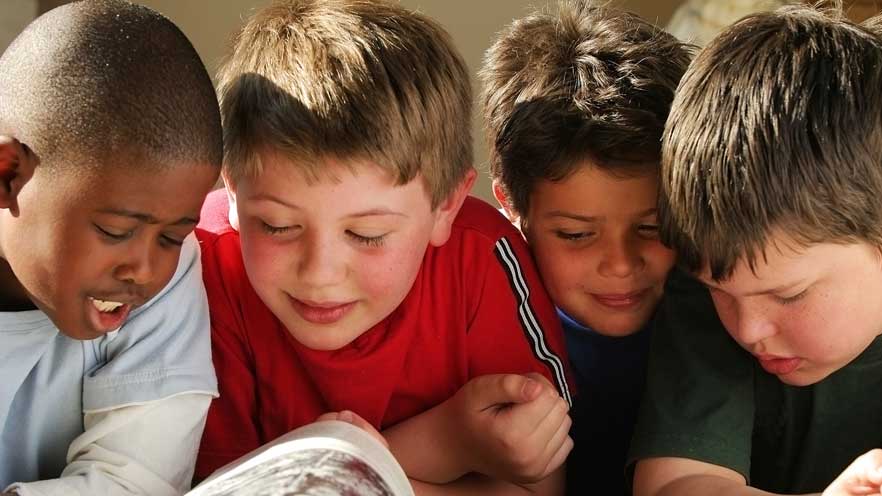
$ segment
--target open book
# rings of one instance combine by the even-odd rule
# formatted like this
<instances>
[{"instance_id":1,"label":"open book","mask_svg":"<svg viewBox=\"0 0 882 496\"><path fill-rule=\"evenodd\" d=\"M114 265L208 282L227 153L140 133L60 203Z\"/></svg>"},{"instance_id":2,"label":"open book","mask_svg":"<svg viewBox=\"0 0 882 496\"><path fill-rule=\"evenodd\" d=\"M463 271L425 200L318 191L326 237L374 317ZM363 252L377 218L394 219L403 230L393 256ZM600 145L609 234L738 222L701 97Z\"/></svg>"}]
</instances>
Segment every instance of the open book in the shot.
<instances>
[{"instance_id":1,"label":"open book","mask_svg":"<svg viewBox=\"0 0 882 496\"><path fill-rule=\"evenodd\" d=\"M332 495L361 496L413 496L413 491L404 472L388 449L368 433L349 423L334 420L312 423L297 429L221 468L185 496L276 496L299 495L319 496Z\"/></svg>"}]
</instances>

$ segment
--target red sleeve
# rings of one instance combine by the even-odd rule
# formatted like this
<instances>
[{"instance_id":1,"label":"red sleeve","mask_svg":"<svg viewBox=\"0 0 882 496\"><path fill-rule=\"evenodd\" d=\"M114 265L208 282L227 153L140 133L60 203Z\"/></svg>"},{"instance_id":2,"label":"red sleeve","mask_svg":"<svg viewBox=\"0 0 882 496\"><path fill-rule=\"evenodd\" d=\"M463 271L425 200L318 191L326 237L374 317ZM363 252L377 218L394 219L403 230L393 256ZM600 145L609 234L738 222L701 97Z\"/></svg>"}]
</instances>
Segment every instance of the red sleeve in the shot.
<instances>
[{"instance_id":1,"label":"red sleeve","mask_svg":"<svg viewBox=\"0 0 882 496\"><path fill-rule=\"evenodd\" d=\"M511 228L509 232L498 238L488 259L483 284L477 287L479 304L469 329L469 365L471 377L494 373L507 372L518 373L537 372L542 374L557 387L562 397L572 404L566 351L560 321L541 281L525 241L515 229Z\"/></svg>"},{"instance_id":2,"label":"red sleeve","mask_svg":"<svg viewBox=\"0 0 882 496\"><path fill-rule=\"evenodd\" d=\"M240 301L237 294L236 278L225 277L225 273L235 272L235 267L224 267L241 260L241 254L224 252L221 240L210 234L197 230L203 253L203 276L208 297L211 322L212 356L218 381L219 395L211 404L196 464L195 478L198 482L219 468L262 445L257 419L255 375L251 350L244 330Z\"/></svg>"}]
</instances>

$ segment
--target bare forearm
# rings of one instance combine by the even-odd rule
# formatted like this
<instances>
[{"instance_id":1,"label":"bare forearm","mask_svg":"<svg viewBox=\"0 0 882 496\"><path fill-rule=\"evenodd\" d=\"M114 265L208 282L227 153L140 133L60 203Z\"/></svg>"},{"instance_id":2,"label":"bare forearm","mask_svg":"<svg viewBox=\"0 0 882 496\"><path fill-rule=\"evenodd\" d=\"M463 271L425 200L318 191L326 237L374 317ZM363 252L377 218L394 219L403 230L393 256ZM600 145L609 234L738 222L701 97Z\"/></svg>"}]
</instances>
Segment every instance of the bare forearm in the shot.
<instances>
[{"instance_id":1,"label":"bare forearm","mask_svg":"<svg viewBox=\"0 0 882 496\"><path fill-rule=\"evenodd\" d=\"M745 485L741 483L719 476L702 474L681 477L668 483L652 496L704 496L711 494L718 496L782 496ZM642 494L636 491L635 494Z\"/></svg>"},{"instance_id":2,"label":"bare forearm","mask_svg":"<svg viewBox=\"0 0 882 496\"><path fill-rule=\"evenodd\" d=\"M438 484L442 484L457 480L472 469L466 465L455 440L456 436L455 426L448 418L444 403L418 415L410 418L381 432L389 444L390 449L408 476L418 480Z\"/></svg>"},{"instance_id":3,"label":"bare forearm","mask_svg":"<svg viewBox=\"0 0 882 496\"><path fill-rule=\"evenodd\" d=\"M518 485L495 479L479 474L469 474L451 483L440 485L411 480L416 496L445 496L481 494L483 496L520 496L539 495L548 496L563 495L565 491L565 475L563 467L536 484Z\"/></svg>"}]
</instances>

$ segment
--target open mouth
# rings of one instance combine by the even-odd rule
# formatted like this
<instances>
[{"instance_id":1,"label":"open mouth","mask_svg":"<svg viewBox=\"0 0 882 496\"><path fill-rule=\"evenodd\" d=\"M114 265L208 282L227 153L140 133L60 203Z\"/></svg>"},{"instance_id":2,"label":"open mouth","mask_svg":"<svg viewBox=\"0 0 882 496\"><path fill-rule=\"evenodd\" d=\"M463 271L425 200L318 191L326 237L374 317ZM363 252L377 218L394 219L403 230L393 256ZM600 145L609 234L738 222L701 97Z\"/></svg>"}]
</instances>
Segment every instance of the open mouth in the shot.
<instances>
[{"instance_id":1,"label":"open mouth","mask_svg":"<svg viewBox=\"0 0 882 496\"><path fill-rule=\"evenodd\" d=\"M117 310L126 304L120 302L101 300L94 298L89 298L93 305L98 311L106 313L111 313Z\"/></svg>"},{"instance_id":2,"label":"open mouth","mask_svg":"<svg viewBox=\"0 0 882 496\"><path fill-rule=\"evenodd\" d=\"M88 297L89 303L89 317L94 329L100 333L110 332L120 328L125 321L133 305L122 302L98 299L93 297Z\"/></svg>"}]
</instances>

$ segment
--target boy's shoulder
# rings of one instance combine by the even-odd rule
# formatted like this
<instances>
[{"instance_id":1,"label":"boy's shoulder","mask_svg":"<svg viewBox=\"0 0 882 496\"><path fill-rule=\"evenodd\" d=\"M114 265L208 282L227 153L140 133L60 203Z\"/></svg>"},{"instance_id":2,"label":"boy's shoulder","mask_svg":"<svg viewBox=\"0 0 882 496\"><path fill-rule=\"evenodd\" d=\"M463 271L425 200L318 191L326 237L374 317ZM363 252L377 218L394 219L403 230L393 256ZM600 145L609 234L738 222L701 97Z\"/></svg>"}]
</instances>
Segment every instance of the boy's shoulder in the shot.
<instances>
[{"instance_id":1,"label":"boy's shoulder","mask_svg":"<svg viewBox=\"0 0 882 496\"><path fill-rule=\"evenodd\" d=\"M468 196L465 200L462 207L453 224L454 233L483 237L494 244L502 237L518 239L522 238L520 233L505 216L487 202L476 197ZM452 241L455 236L451 236Z\"/></svg>"},{"instance_id":2,"label":"boy's shoulder","mask_svg":"<svg viewBox=\"0 0 882 496\"><path fill-rule=\"evenodd\" d=\"M222 188L209 193L206 198L201 209L197 232L201 242L208 238L219 236L226 233L236 233L235 229L232 227L229 216L230 207L225 188Z\"/></svg>"},{"instance_id":3,"label":"boy's shoulder","mask_svg":"<svg viewBox=\"0 0 882 496\"><path fill-rule=\"evenodd\" d=\"M199 222L195 231L200 247L203 272L203 280L210 298L217 288L230 285L242 289L246 286L246 276L242 257L238 231L233 227L230 218L230 206L225 189L220 189L212 192L207 196L202 208Z\"/></svg>"}]
</instances>

